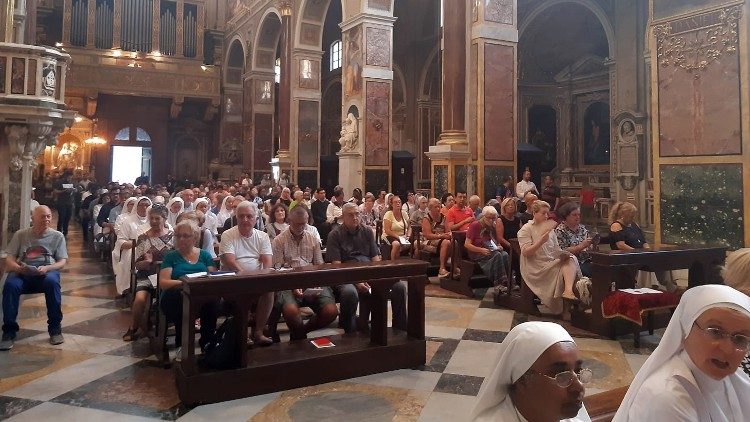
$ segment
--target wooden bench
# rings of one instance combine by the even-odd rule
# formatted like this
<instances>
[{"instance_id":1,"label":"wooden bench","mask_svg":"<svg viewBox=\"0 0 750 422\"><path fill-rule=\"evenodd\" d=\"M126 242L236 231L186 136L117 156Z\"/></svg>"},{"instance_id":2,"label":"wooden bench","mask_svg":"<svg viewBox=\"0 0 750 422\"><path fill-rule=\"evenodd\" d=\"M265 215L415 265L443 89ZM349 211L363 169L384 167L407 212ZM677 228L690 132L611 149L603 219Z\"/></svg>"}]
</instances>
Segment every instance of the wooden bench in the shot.
<instances>
[{"instance_id":1,"label":"wooden bench","mask_svg":"<svg viewBox=\"0 0 750 422\"><path fill-rule=\"evenodd\" d=\"M188 405L217 402L329 382L381 372L424 365L426 359L424 290L427 282L425 262L408 259L365 263L327 264L298 268L287 271L263 270L222 277L182 278L183 310L181 360L175 365L177 390L181 401ZM336 347L316 349L308 340L274 344L270 347L247 349L248 312L253 299L264 292L354 283L367 282L372 287L371 304L371 327L369 335L358 333L328 336ZM204 304L221 298L231 302L238 333L241 360L239 369L227 370L211 370L199 367L195 349L195 333L192 325ZM408 319L406 332L389 329L387 325L387 304L390 288L401 279L408 282Z\"/></svg>"},{"instance_id":2,"label":"wooden bench","mask_svg":"<svg viewBox=\"0 0 750 422\"><path fill-rule=\"evenodd\" d=\"M592 261L591 294L592 300L590 312L580 308L571 310L571 320L573 325L584 330L613 338L619 335L632 333L632 326L622 321L604 318L602 314L602 302L607 294L614 289L634 288L634 280L630 275L633 269L649 271L665 271L689 268L689 287L705 284L722 284L718 269L724 263L726 255L726 247L708 247L710 248L662 246L649 250L638 250L634 252L614 251L596 251L591 253ZM668 311L650 316L650 330L666 327L671 315Z\"/></svg>"},{"instance_id":3,"label":"wooden bench","mask_svg":"<svg viewBox=\"0 0 750 422\"><path fill-rule=\"evenodd\" d=\"M479 266L468 257L468 253L465 247L466 237L466 232L460 231L452 231L452 236L451 240L452 244L451 269L450 276L439 279L441 288L461 294L472 298L474 294L473 288L492 287L491 281L484 274Z\"/></svg>"},{"instance_id":4,"label":"wooden bench","mask_svg":"<svg viewBox=\"0 0 750 422\"><path fill-rule=\"evenodd\" d=\"M588 413L593 422L610 422L620 406L629 387L630 386L624 386L615 389L585 397L583 400Z\"/></svg>"}]
</instances>

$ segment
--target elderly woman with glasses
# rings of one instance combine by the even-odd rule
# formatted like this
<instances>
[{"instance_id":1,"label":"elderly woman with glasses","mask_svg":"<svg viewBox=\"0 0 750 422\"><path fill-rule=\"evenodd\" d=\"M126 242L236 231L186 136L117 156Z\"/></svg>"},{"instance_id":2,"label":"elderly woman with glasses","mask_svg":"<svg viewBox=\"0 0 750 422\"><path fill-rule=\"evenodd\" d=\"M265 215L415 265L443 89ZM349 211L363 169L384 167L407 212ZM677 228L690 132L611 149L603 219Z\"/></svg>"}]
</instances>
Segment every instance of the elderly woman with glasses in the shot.
<instances>
[{"instance_id":1,"label":"elderly woman with glasses","mask_svg":"<svg viewBox=\"0 0 750 422\"><path fill-rule=\"evenodd\" d=\"M500 240L502 236L502 225L497 224L498 218L497 210L491 206L485 206L479 219L470 223L466 236L465 246L471 259L479 264L483 272L493 283L497 291L507 291L508 286L507 269L509 255L500 246Z\"/></svg>"},{"instance_id":2,"label":"elderly woman with glasses","mask_svg":"<svg viewBox=\"0 0 750 422\"><path fill-rule=\"evenodd\" d=\"M183 312L181 289L182 284L181 277L188 274L216 271L215 264L209 253L195 246L199 239L200 233L199 227L193 220L187 219L177 223L174 229L175 250L168 252L164 256L159 275L159 282L161 290L160 306L166 317L167 321L176 324L176 343L181 345L182 310ZM203 349L213 336L216 326L218 304L212 302L203 306L200 313L201 323L199 344Z\"/></svg>"},{"instance_id":3,"label":"elderly woman with glasses","mask_svg":"<svg viewBox=\"0 0 750 422\"><path fill-rule=\"evenodd\" d=\"M711 421L750 421L750 384L745 374L737 369L750 348L750 297L728 286L720 285L705 285L689 289L682 297L659 344L638 372L613 420L618 422Z\"/></svg>"},{"instance_id":4,"label":"elderly woman with glasses","mask_svg":"<svg viewBox=\"0 0 750 422\"><path fill-rule=\"evenodd\" d=\"M579 355L577 346L573 339L565 329L556 323L535 321L520 324L512 329L501 344L497 364L490 377L485 379L479 393L477 402L469 420L478 422L500 421L505 422L538 421L558 421L583 422L591 420L582 402L585 391L584 385L592 379L592 371L583 367L583 361Z\"/></svg>"}]
</instances>

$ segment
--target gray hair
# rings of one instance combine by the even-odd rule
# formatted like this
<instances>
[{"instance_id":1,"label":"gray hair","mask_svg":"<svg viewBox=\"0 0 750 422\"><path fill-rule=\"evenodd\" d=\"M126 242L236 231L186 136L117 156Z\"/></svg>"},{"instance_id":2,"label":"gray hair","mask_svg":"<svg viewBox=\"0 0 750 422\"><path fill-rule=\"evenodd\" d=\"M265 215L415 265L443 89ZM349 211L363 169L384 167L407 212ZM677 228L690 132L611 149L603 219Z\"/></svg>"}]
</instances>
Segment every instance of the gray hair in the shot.
<instances>
[{"instance_id":1,"label":"gray hair","mask_svg":"<svg viewBox=\"0 0 750 422\"><path fill-rule=\"evenodd\" d=\"M304 215L305 219L309 219L309 213L307 209L304 205L301 204L296 206L290 211L289 212L289 218L296 217L300 217Z\"/></svg>"},{"instance_id":2,"label":"gray hair","mask_svg":"<svg viewBox=\"0 0 750 422\"><path fill-rule=\"evenodd\" d=\"M488 206L490 205L483 207L482 212L482 217L487 217L485 216L491 215L498 216L498 213L496 209L492 206Z\"/></svg>"},{"instance_id":3,"label":"gray hair","mask_svg":"<svg viewBox=\"0 0 750 422\"><path fill-rule=\"evenodd\" d=\"M355 203L347 202L342 207L342 214L346 212L351 209L359 210L357 209L359 209L357 205Z\"/></svg>"},{"instance_id":4,"label":"gray hair","mask_svg":"<svg viewBox=\"0 0 750 422\"><path fill-rule=\"evenodd\" d=\"M239 209L249 209L254 216L258 216L258 208L256 203L250 201L244 200L237 205L235 209L235 215Z\"/></svg>"},{"instance_id":5,"label":"gray hair","mask_svg":"<svg viewBox=\"0 0 750 422\"><path fill-rule=\"evenodd\" d=\"M174 229L174 233L178 232L186 227L190 229L194 237L197 238L200 236L200 229L196 223L194 219L187 218L176 224Z\"/></svg>"},{"instance_id":6,"label":"gray hair","mask_svg":"<svg viewBox=\"0 0 750 422\"><path fill-rule=\"evenodd\" d=\"M726 259L725 265L722 269L721 273L725 283L730 286L746 294L750 294L750 270L750 248L741 248L729 254Z\"/></svg>"}]
</instances>

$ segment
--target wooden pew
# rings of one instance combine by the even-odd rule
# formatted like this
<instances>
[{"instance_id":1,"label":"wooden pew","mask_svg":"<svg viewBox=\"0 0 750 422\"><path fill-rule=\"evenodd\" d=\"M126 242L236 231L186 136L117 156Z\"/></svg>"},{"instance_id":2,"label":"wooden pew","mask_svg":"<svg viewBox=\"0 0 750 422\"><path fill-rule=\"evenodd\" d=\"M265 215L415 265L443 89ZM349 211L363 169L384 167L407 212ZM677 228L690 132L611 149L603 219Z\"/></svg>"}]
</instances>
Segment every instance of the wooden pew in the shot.
<instances>
[{"instance_id":1,"label":"wooden pew","mask_svg":"<svg viewBox=\"0 0 750 422\"><path fill-rule=\"evenodd\" d=\"M491 287L491 282L484 274L479 266L473 261L469 259L465 246L466 236L466 232L460 231L452 231L452 236L451 240L452 244L451 269L450 277L445 277L440 279L440 284L441 288L471 297L473 297L474 293L473 288L486 287ZM456 274L456 269L459 269L459 274Z\"/></svg>"},{"instance_id":2,"label":"wooden pew","mask_svg":"<svg viewBox=\"0 0 750 422\"><path fill-rule=\"evenodd\" d=\"M604 250L592 252L592 284L591 291L592 301L590 313L580 309L572 309L571 316L573 325L584 330L613 338L619 335L632 333L632 325L621 321L604 318L602 314L602 302L607 294L614 289L634 288L634 281L629 275L629 271L634 268L650 271L665 271L689 268L689 287L705 284L722 283L718 269L724 263L726 255L726 247L685 247L663 246L652 249L632 252ZM669 313L654 315L651 328L665 328L671 316Z\"/></svg>"},{"instance_id":3,"label":"wooden pew","mask_svg":"<svg viewBox=\"0 0 750 422\"><path fill-rule=\"evenodd\" d=\"M587 411L593 422L607 422L611 421L620 406L629 386L624 386L615 389L585 397L583 401Z\"/></svg>"},{"instance_id":4,"label":"wooden pew","mask_svg":"<svg viewBox=\"0 0 750 422\"><path fill-rule=\"evenodd\" d=\"M181 361L176 364L176 384L180 400L188 405L221 401L262 394L421 365L426 360L424 290L427 282L425 262L410 259L362 263L327 264L298 268L287 271L263 270L222 277L182 278L183 309ZM372 317L370 335L359 333L328 336L336 347L316 349L308 340L274 344L270 347L247 349L248 312L253 299L263 292L354 283L367 281L372 288ZM195 335L193 324L203 304L220 298L231 303L238 333L241 362L239 368L231 370L211 370L199 367L195 351ZM387 328L387 303L391 286L400 280L406 280L408 284L408 312L407 333Z\"/></svg>"}]
</instances>

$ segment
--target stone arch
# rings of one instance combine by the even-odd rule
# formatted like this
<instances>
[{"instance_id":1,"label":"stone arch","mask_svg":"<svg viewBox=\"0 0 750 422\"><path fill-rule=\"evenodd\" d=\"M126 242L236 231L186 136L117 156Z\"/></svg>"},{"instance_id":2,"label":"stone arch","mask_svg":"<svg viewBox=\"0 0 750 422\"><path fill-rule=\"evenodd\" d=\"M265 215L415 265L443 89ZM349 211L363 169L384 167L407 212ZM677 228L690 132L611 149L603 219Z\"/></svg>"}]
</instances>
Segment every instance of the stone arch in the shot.
<instances>
[{"instance_id":1,"label":"stone arch","mask_svg":"<svg viewBox=\"0 0 750 422\"><path fill-rule=\"evenodd\" d=\"M531 11L521 24L519 28L519 41L523 35L537 17L547 10L558 5L569 3L576 4L586 8L593 13L601 24L607 38L609 53L609 59L614 61L616 52L615 39L615 32L611 22L605 11L598 4L591 0L547 0Z\"/></svg>"},{"instance_id":2,"label":"stone arch","mask_svg":"<svg viewBox=\"0 0 750 422\"><path fill-rule=\"evenodd\" d=\"M240 84L242 75L246 71L245 66L247 56L244 48L244 44L239 36L235 36L229 44L225 60L224 73L224 81L233 84Z\"/></svg>"},{"instance_id":3,"label":"stone arch","mask_svg":"<svg viewBox=\"0 0 750 422\"><path fill-rule=\"evenodd\" d=\"M253 58L252 65L254 70L273 70L274 66L279 39L281 32L281 13L275 8L271 6L262 17L260 27L255 36Z\"/></svg>"},{"instance_id":4,"label":"stone arch","mask_svg":"<svg viewBox=\"0 0 750 422\"><path fill-rule=\"evenodd\" d=\"M429 98L432 92L426 85L430 82L429 78L433 75L435 71L440 72L439 59L440 46L439 44L434 47L432 51L428 56L420 75L418 95L422 98L422 96ZM437 88L441 88L439 83Z\"/></svg>"}]
</instances>

